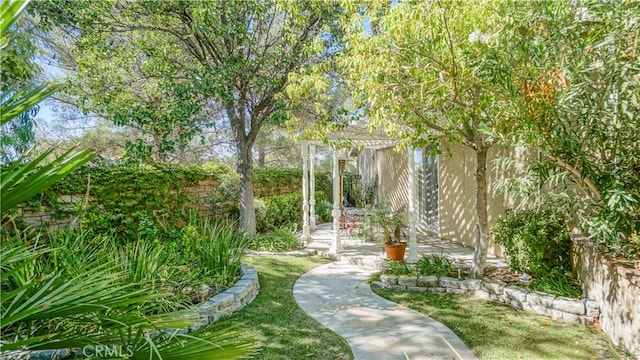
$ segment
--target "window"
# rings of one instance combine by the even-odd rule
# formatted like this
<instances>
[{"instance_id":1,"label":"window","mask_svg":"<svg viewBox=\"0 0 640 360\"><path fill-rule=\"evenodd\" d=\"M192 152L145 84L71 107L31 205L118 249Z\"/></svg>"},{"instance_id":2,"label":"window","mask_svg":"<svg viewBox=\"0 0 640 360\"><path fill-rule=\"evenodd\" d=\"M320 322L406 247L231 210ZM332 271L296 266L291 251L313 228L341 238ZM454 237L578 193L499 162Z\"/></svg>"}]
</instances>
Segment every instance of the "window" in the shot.
<instances>
[{"instance_id":1,"label":"window","mask_svg":"<svg viewBox=\"0 0 640 360\"><path fill-rule=\"evenodd\" d=\"M429 149L416 149L415 154L414 153L418 180L418 209L419 213L418 222L418 226L426 231L439 232L439 208L438 159L437 155L431 155Z\"/></svg>"}]
</instances>

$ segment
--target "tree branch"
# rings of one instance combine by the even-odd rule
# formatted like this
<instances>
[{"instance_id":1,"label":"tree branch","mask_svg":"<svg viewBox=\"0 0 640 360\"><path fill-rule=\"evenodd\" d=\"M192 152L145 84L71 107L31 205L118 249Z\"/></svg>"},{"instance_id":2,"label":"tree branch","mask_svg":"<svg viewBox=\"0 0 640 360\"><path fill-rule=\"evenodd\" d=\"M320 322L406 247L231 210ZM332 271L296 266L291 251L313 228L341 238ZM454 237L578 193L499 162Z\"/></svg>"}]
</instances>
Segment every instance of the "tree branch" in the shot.
<instances>
[{"instance_id":1,"label":"tree branch","mask_svg":"<svg viewBox=\"0 0 640 360\"><path fill-rule=\"evenodd\" d=\"M570 173L571 173L575 180L585 185L589 190L589 192L585 191L586 194L590 197L597 203L601 203L603 197L602 194L594 183L589 179L583 176L579 169L574 167L560 158L553 155L547 152L542 151L544 155L556 163L556 164Z\"/></svg>"},{"instance_id":2,"label":"tree branch","mask_svg":"<svg viewBox=\"0 0 640 360\"><path fill-rule=\"evenodd\" d=\"M458 90L457 81L456 83L457 75L457 66L455 60L455 54L452 41L445 10L440 1L438 0L438 4L442 11L442 17L446 34L447 34L446 39L451 58L451 68L453 91L452 89L453 95L452 93L454 101L459 95Z\"/></svg>"}]
</instances>

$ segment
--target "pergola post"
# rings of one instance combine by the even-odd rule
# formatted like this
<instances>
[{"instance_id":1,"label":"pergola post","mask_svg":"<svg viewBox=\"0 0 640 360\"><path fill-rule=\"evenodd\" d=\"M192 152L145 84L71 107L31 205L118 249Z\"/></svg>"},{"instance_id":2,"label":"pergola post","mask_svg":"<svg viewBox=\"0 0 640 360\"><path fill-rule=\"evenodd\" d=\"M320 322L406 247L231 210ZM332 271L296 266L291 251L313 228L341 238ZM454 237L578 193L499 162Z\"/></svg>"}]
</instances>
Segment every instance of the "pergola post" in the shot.
<instances>
[{"instance_id":1,"label":"pergola post","mask_svg":"<svg viewBox=\"0 0 640 360\"><path fill-rule=\"evenodd\" d=\"M340 237L340 225L339 221L341 216L340 201L340 188L339 190L340 183L338 150L333 148L333 159L332 184L333 206L332 217L333 215L333 233L332 244L329 251L331 254L335 254L339 253L343 250Z\"/></svg>"},{"instance_id":2,"label":"pergola post","mask_svg":"<svg viewBox=\"0 0 640 360\"><path fill-rule=\"evenodd\" d=\"M415 152L413 146L408 146L408 212L409 234L409 251L407 261L413 263L417 262L417 234L416 230L417 218L416 208L417 184L415 164Z\"/></svg>"},{"instance_id":3,"label":"pergola post","mask_svg":"<svg viewBox=\"0 0 640 360\"><path fill-rule=\"evenodd\" d=\"M315 206L316 202L315 195L315 164L316 148L314 144L309 144L309 163L310 167L309 182L310 198L309 202L310 208L309 207L310 226L310 230L313 231L316 229L316 221Z\"/></svg>"},{"instance_id":4,"label":"pergola post","mask_svg":"<svg viewBox=\"0 0 640 360\"><path fill-rule=\"evenodd\" d=\"M309 207L308 192L309 188L308 173L308 162L309 158L308 153L308 144L305 140L302 143L302 161L303 165L302 172L302 184L303 206L302 204L303 216L302 240L307 243L310 237L309 214Z\"/></svg>"}]
</instances>

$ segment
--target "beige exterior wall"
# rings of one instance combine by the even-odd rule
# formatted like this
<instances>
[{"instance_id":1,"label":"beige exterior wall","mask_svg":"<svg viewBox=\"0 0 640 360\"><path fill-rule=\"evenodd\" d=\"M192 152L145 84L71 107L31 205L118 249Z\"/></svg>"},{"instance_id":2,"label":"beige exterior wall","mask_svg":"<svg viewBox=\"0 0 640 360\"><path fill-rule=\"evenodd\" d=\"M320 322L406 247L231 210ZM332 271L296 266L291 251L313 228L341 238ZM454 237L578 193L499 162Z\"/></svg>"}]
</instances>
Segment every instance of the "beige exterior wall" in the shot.
<instances>
[{"instance_id":1,"label":"beige exterior wall","mask_svg":"<svg viewBox=\"0 0 640 360\"><path fill-rule=\"evenodd\" d=\"M376 151L376 171L378 175L377 180L377 199L380 201L385 201L389 203L391 211L396 211L400 209L407 209L408 199L408 163L406 151L397 151L391 148Z\"/></svg>"},{"instance_id":2,"label":"beige exterior wall","mask_svg":"<svg viewBox=\"0 0 640 360\"><path fill-rule=\"evenodd\" d=\"M356 161L357 172L361 176L361 180L363 195L367 190L372 188L377 190L378 174L377 170L376 155L376 150L367 148L362 151L358 157ZM374 201L377 196L377 194L374 194Z\"/></svg>"},{"instance_id":3,"label":"beige exterior wall","mask_svg":"<svg viewBox=\"0 0 640 360\"><path fill-rule=\"evenodd\" d=\"M476 201L476 182L475 175L476 161L475 152L471 149L460 144L444 144L442 148L446 152L439 159L440 230L438 236L447 239L472 247L474 246L477 235L476 225L477 221L475 205ZM493 226L497 218L504 213L507 204L505 197L496 193L494 183L497 178L497 172L494 168L494 161L496 157L504 154L505 150L495 145L488 153L488 205L489 227ZM492 241L489 248L489 253L500 256L503 252L501 246L497 245Z\"/></svg>"},{"instance_id":4,"label":"beige exterior wall","mask_svg":"<svg viewBox=\"0 0 640 360\"><path fill-rule=\"evenodd\" d=\"M444 154L439 156L439 231L436 235L441 238L451 240L467 246L473 247L477 236L476 223L476 188L475 171L476 163L475 154L473 150L460 144L443 144ZM408 184L407 155L406 151L398 151L391 148L376 151L374 161L377 178L377 197L379 201L388 201L393 211L407 207L408 200ZM488 153L488 208L489 222L490 228L500 216L504 214L505 208L515 206L504 195L498 195L493 182L500 177L504 177L500 170L495 168L494 161L498 157L508 154L517 158L522 158L527 155L516 149L508 150L495 145ZM491 242L489 249L489 253L499 256L503 255L502 247ZM366 169L364 162L359 168ZM373 174L368 174L369 179L373 178Z\"/></svg>"}]
</instances>

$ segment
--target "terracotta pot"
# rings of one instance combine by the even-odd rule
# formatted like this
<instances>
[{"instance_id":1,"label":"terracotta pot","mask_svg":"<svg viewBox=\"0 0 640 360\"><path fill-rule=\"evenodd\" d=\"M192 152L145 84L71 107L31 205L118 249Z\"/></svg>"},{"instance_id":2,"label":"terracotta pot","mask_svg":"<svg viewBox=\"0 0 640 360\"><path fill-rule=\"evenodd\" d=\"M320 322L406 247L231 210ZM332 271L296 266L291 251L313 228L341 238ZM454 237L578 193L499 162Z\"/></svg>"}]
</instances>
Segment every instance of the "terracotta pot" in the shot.
<instances>
[{"instance_id":1,"label":"terracotta pot","mask_svg":"<svg viewBox=\"0 0 640 360\"><path fill-rule=\"evenodd\" d=\"M398 244L385 244L384 248L388 258L391 260L396 261L400 261L404 260L405 252L407 244L405 243L400 243Z\"/></svg>"}]
</instances>

